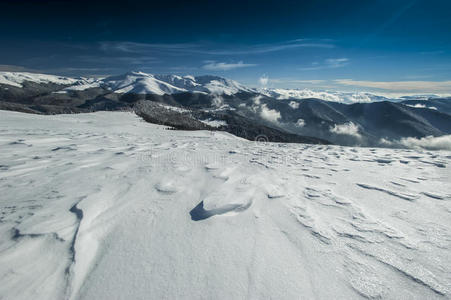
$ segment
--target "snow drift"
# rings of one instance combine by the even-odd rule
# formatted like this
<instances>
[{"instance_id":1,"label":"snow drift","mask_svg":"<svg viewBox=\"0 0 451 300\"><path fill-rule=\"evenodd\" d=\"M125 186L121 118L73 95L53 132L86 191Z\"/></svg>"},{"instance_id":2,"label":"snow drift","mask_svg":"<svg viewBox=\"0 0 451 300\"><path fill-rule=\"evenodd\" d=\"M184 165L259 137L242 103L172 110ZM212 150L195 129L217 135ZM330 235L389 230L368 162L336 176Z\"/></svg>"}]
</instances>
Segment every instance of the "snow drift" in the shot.
<instances>
[{"instance_id":1,"label":"snow drift","mask_svg":"<svg viewBox=\"0 0 451 300\"><path fill-rule=\"evenodd\" d=\"M190 132L167 130L162 126L145 123L132 113L118 112L100 112L89 114L42 116L0 111L0 188L2 192L0 223L0 296L5 299L176 299L249 299L266 298L289 299L343 299L380 298L441 299L451 297L451 203L450 152L436 151L359 148L289 144L252 143L224 133L202 131Z\"/></svg>"}]
</instances>

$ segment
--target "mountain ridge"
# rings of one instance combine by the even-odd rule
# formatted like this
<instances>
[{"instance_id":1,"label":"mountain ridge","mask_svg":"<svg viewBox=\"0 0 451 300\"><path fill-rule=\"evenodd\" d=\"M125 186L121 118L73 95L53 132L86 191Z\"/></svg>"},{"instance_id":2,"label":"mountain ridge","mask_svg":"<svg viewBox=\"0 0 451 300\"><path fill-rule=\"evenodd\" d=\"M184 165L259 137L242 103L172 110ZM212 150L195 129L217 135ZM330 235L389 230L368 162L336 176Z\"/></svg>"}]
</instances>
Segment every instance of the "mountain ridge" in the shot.
<instances>
[{"instance_id":1,"label":"mountain ridge","mask_svg":"<svg viewBox=\"0 0 451 300\"><path fill-rule=\"evenodd\" d=\"M259 90L248 88L232 80L210 75L202 76L156 75L139 72L130 72L125 74L98 79L81 78L75 79L55 76L37 75L29 82L30 74L16 74L9 76L3 72L1 82L11 81L13 85L0 84L0 109L45 114L77 113L107 110L134 110L139 102L155 102L162 105L191 111L191 114L167 114L164 109L157 109L149 115L146 120L154 120L159 124L166 124L160 120L174 118L168 122L173 128L196 130L202 129L227 131L248 139L254 139L261 135L267 136L268 141L281 142L310 142L309 137L320 143L330 142L336 144L351 146L372 146L403 145L402 139L408 138L421 139L427 137L451 136L451 99L447 98L396 101L392 99L381 101L367 101L348 104L344 101L329 101L310 97L299 99L294 98L282 99L272 94L262 94ZM209 122L226 124L217 128L208 128L201 124L204 119Z\"/></svg>"}]
</instances>

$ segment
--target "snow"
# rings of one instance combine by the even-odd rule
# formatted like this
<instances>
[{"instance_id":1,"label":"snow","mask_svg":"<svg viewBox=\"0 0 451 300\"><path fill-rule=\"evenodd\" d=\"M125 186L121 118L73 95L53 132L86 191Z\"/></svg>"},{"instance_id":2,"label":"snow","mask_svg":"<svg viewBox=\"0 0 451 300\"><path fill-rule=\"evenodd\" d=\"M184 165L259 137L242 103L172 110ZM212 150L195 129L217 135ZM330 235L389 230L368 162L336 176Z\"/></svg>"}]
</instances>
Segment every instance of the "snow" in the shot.
<instances>
[{"instance_id":1,"label":"snow","mask_svg":"<svg viewBox=\"0 0 451 300\"><path fill-rule=\"evenodd\" d=\"M227 126L227 122L223 120L217 120L209 118L209 119L202 120L198 120L201 122L212 127L218 128L222 126Z\"/></svg>"},{"instance_id":2,"label":"snow","mask_svg":"<svg viewBox=\"0 0 451 300\"><path fill-rule=\"evenodd\" d=\"M0 296L6 299L159 299L349 299L372 298L408 299L442 299L451 297L451 194L450 151L439 151L359 148L297 144L253 143L225 133L202 131L175 131L144 122L130 112L99 112L87 114L42 116L0 111L0 206Z\"/></svg>"},{"instance_id":3,"label":"snow","mask_svg":"<svg viewBox=\"0 0 451 300\"><path fill-rule=\"evenodd\" d=\"M147 94L155 94L159 95L186 92L187 90L173 86L163 81L157 79L154 75L141 72L130 72L123 75L109 77L104 79L103 82L106 86L112 90L117 93L124 93Z\"/></svg>"},{"instance_id":4,"label":"snow","mask_svg":"<svg viewBox=\"0 0 451 300\"><path fill-rule=\"evenodd\" d=\"M222 95L222 94L231 95L241 91L249 91L251 90L232 80L211 76L199 76L201 77L186 76L182 77L177 75L154 75L141 72L130 72L123 75L110 77L104 79L103 84L114 92L119 93L154 94L160 95L186 92L207 93Z\"/></svg>"},{"instance_id":5,"label":"snow","mask_svg":"<svg viewBox=\"0 0 451 300\"><path fill-rule=\"evenodd\" d=\"M187 75L183 76L167 74L167 75L150 74L138 71L133 71L121 75L102 78L74 78L52 75L21 72L0 72L0 84L22 87L23 82L28 81L38 83L52 83L70 86L55 92L63 94L69 91L79 91L99 87L103 87L117 93L155 94L159 95L181 93L185 92L221 95L233 95L240 92L259 93L282 100L313 98L342 103L367 103L377 101L386 101L416 99L428 100L429 98L446 97L450 94L424 95L389 93L349 92L337 91L302 89L264 88L260 89L250 88L232 80L210 75L198 76ZM427 107L431 109L437 109L434 107ZM291 105L296 102L290 102Z\"/></svg>"},{"instance_id":6,"label":"snow","mask_svg":"<svg viewBox=\"0 0 451 300\"><path fill-rule=\"evenodd\" d=\"M51 83L65 85L73 84L77 83L80 79L77 79L66 77L52 75L42 74L29 73L25 72L0 72L0 84L4 84L13 86L18 87L22 87L23 82L27 81L37 83Z\"/></svg>"},{"instance_id":7,"label":"snow","mask_svg":"<svg viewBox=\"0 0 451 300\"><path fill-rule=\"evenodd\" d=\"M391 99L384 96L363 92L354 92L326 91L316 91L308 89L269 89L265 88L260 90L262 94L282 100L299 99L313 98L320 99L328 101L351 104L349 103L368 103L376 101L380 101L391 100Z\"/></svg>"}]
</instances>

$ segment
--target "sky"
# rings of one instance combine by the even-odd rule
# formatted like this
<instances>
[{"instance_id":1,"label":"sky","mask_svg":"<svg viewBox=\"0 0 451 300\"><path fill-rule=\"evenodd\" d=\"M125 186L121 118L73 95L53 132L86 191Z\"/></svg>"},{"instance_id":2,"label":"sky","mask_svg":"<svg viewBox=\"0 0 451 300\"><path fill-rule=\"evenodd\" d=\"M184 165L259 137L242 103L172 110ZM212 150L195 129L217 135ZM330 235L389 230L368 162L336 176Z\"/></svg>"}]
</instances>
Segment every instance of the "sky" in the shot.
<instances>
[{"instance_id":1,"label":"sky","mask_svg":"<svg viewBox=\"0 0 451 300\"><path fill-rule=\"evenodd\" d=\"M203 75L211 74L233 79L252 87L285 88L306 88L318 90L369 91L411 93L451 93L451 0L408 0L274 1L128 1L121 3L110 1L42 1L0 0L0 71L27 71L72 76L98 76L115 75L134 70L157 74Z\"/></svg>"}]
</instances>

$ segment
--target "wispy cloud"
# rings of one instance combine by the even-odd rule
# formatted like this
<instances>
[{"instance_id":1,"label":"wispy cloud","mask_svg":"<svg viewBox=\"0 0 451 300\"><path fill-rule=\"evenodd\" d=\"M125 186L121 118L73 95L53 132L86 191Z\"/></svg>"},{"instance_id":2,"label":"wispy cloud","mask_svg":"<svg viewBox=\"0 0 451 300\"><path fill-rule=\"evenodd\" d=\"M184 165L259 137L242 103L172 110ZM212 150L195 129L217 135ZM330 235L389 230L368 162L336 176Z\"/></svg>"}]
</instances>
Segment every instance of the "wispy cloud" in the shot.
<instances>
[{"instance_id":1,"label":"wispy cloud","mask_svg":"<svg viewBox=\"0 0 451 300\"><path fill-rule=\"evenodd\" d=\"M330 59L325 59L322 63L314 62L309 66L300 68L300 70L305 71L319 70L326 69L330 69L343 67L349 64L349 59L347 58L328 58Z\"/></svg>"},{"instance_id":2,"label":"wispy cloud","mask_svg":"<svg viewBox=\"0 0 451 300\"><path fill-rule=\"evenodd\" d=\"M269 78L268 76L264 74L265 75L262 75L259 79L259 83L264 87L266 87L267 86L269 82Z\"/></svg>"},{"instance_id":3,"label":"wispy cloud","mask_svg":"<svg viewBox=\"0 0 451 300\"><path fill-rule=\"evenodd\" d=\"M205 54L220 55L240 55L257 54L261 54L281 51L293 49L306 48L333 48L336 46L332 43L320 42L313 42L300 39L298 40L288 41L280 43L270 44L263 44L251 46L243 46L239 48L226 49L214 50L210 50L204 51Z\"/></svg>"},{"instance_id":4,"label":"wispy cloud","mask_svg":"<svg viewBox=\"0 0 451 300\"><path fill-rule=\"evenodd\" d=\"M183 51L190 51L197 48L200 45L193 43L175 43L171 44L157 43L153 44L147 43L141 43L125 41L115 42L103 41L105 42L100 42L100 50L107 52L114 52L137 53L135 54L143 53L147 53L151 51L167 51L171 52L174 51L178 52Z\"/></svg>"},{"instance_id":5,"label":"wispy cloud","mask_svg":"<svg viewBox=\"0 0 451 300\"><path fill-rule=\"evenodd\" d=\"M226 71L239 68L249 67L258 66L255 64L246 64L242 62L244 61L240 61L236 63L214 62L216 61L205 61L206 64L202 66L203 69L211 71Z\"/></svg>"},{"instance_id":6,"label":"wispy cloud","mask_svg":"<svg viewBox=\"0 0 451 300\"><path fill-rule=\"evenodd\" d=\"M403 92L429 92L433 93L442 92L451 92L451 81L363 81L348 79L339 79L334 81L341 85L362 87L378 89L394 91Z\"/></svg>"},{"instance_id":7,"label":"wispy cloud","mask_svg":"<svg viewBox=\"0 0 451 300\"><path fill-rule=\"evenodd\" d=\"M323 80L288 80L285 82L289 83L293 83L306 84L313 84L313 85L317 84L321 84L327 81Z\"/></svg>"},{"instance_id":8,"label":"wispy cloud","mask_svg":"<svg viewBox=\"0 0 451 300\"><path fill-rule=\"evenodd\" d=\"M163 52L167 54L194 54L217 55L237 55L260 54L275 52L300 48L333 48L336 46L329 40L321 40L297 39L282 42L267 44L229 46L203 42L195 43L172 43L168 44L158 43L140 43L124 41L120 42L115 42L105 41L100 43L100 50L107 52L142 53Z\"/></svg>"},{"instance_id":9,"label":"wispy cloud","mask_svg":"<svg viewBox=\"0 0 451 300\"><path fill-rule=\"evenodd\" d=\"M76 57L78 61L86 63L103 64L114 65L118 64L139 65L144 65L152 63L157 63L161 61L152 56L100 56L88 55L86 56L80 56Z\"/></svg>"}]
</instances>

